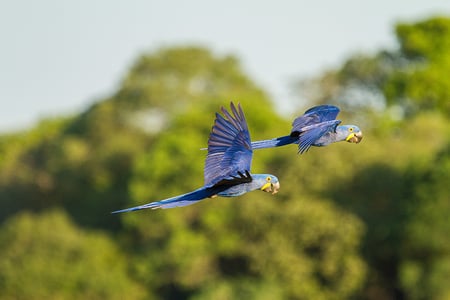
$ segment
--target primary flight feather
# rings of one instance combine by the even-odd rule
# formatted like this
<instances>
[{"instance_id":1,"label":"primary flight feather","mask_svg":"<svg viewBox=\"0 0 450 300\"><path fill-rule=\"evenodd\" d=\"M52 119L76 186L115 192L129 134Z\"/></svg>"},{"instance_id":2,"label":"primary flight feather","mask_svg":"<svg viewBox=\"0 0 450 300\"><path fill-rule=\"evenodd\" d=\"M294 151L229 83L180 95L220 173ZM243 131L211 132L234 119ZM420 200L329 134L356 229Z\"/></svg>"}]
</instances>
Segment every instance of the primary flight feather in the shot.
<instances>
[{"instance_id":1,"label":"primary flight feather","mask_svg":"<svg viewBox=\"0 0 450 300\"><path fill-rule=\"evenodd\" d=\"M277 147L292 144L298 144L299 153L304 153L312 146L325 146L335 142L344 141L352 143L359 143L363 137L362 131L355 125L338 125L342 122L336 119L339 112L339 108L332 105L321 105L313 107L308 110L301 116L295 119L292 124L292 129L290 135L280 137L268 140L256 141L251 143L252 149L257 149Z\"/></svg>"},{"instance_id":2,"label":"primary flight feather","mask_svg":"<svg viewBox=\"0 0 450 300\"><path fill-rule=\"evenodd\" d=\"M216 118L209 137L208 144L208 151L205 163L204 172L204 186L198 189L188 193L163 200L152 202L147 204L112 212L119 213L145 209L150 208L154 209L159 208L170 208L190 205L209 197L219 196L226 197L232 197L239 196L254 190L260 190L274 194L277 192L280 186L278 179L274 175L266 174L251 174L250 170L253 150L252 149L250 136L245 116L239 103L237 107L232 103L230 103L231 113L222 107L223 116L217 113Z\"/></svg>"}]
</instances>

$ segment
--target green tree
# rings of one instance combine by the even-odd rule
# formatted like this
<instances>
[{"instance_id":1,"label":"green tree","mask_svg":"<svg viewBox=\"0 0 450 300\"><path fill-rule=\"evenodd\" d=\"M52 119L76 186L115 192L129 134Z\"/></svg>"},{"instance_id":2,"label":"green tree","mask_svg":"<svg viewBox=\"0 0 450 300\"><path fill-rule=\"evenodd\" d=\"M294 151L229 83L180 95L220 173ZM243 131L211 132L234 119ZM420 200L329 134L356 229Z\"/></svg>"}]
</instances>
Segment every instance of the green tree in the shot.
<instances>
[{"instance_id":1,"label":"green tree","mask_svg":"<svg viewBox=\"0 0 450 300\"><path fill-rule=\"evenodd\" d=\"M377 299L381 298L444 299L448 296L448 244L443 242L447 229L449 122L442 93L428 105L401 90L398 78L422 91L428 89L426 80L414 82L410 75L430 66L446 68L445 63L432 63L448 54L435 55L434 48L406 43L418 30L426 41L426 31L440 32L418 24L404 25L413 31L397 33L405 45L398 51L382 51L374 55L361 54L352 57L341 66L310 82L311 103L336 102L343 110L341 119L360 125L366 137L361 144L336 143L325 148L313 148L304 155L296 155L296 145L273 149L259 150L254 153L252 172L277 174L281 183L281 192L274 196L256 191L237 198L214 198L183 208L110 215L109 211L162 199L192 190L203 184L204 151L215 113L232 100L243 104L253 140L286 135L292 122L275 114L274 107L263 90L255 85L243 72L236 57L215 55L206 49L195 47L168 48L144 55L138 59L113 95L94 104L81 114L63 119L46 121L28 132L0 137L0 203L2 254L7 258L0 267L0 281L8 292L22 275L33 289L34 269L23 275L12 266L50 261L53 247L60 252L55 269L43 270L41 294L56 297L110 297L101 288L113 291L119 286L131 296L161 299ZM66 277L77 284L51 294L55 280L70 263L77 267ZM84 282L82 275L93 273L83 264L92 265L104 280L98 289ZM21 231L38 250L15 255L12 246L20 244ZM56 233L68 231L79 237L72 245ZM118 263L105 275L103 258ZM77 227L61 212L44 213L55 207L65 210ZM71 257L73 248L79 248L83 262ZM99 258L86 245L102 250ZM31 237L30 227L42 233ZM15 214L20 211L38 211L39 215L28 213ZM395 117L396 107L406 114ZM62 228L52 232L47 228Z\"/></svg>"},{"instance_id":2,"label":"green tree","mask_svg":"<svg viewBox=\"0 0 450 300\"><path fill-rule=\"evenodd\" d=\"M278 197L256 192L237 199L213 199L182 209L110 216L109 212L123 207L160 199L194 189L202 185L205 151L199 150L206 145L215 112L233 100L243 105L253 139L272 137L289 130L290 122L277 116L266 94L243 73L236 58L230 56L218 57L202 47L166 48L139 58L114 95L96 103L79 115L41 125L23 136L0 137L0 150L6 159L0 160L0 189L3 227L1 236L4 266L0 272L8 297L30 297L34 288L41 297L81 298L139 296L186 299L225 298L343 298L356 294L365 277L365 265L358 252L360 239L364 229L358 219L333 205L326 199L306 196L298 191L312 183L317 189L323 177L296 184L298 170L314 168L301 160L293 159L292 149L266 150L255 154L252 171L279 174L287 193ZM73 221L84 229L78 229L60 212L44 213L55 207L66 210ZM116 245L94 228L108 230L118 237ZM92 274L90 267L95 267L94 275L104 279L98 286L87 280ZM14 287L22 276L27 288L19 295ZM43 269L56 249L59 254L52 268ZM105 274L106 262L115 261L115 267ZM122 251L126 252L130 270L124 266ZM19 211L39 211L41 215L24 213L14 216ZM27 249L28 257L22 252L14 252L16 248ZM18 236L26 237L27 246L23 246ZM64 274L67 281L55 287ZM284 169L289 169L290 178L283 175ZM16 268L25 263L30 268ZM38 273L43 273L39 280L34 280ZM31 235L31 228L35 229L36 235Z\"/></svg>"},{"instance_id":3,"label":"green tree","mask_svg":"<svg viewBox=\"0 0 450 300\"><path fill-rule=\"evenodd\" d=\"M450 295L450 289L447 283L447 279L450 275L450 242L447 237L450 227L448 220L448 214L450 210L448 181L450 183L450 144L447 144L443 150L437 153L435 160L422 172L412 175L413 196L410 205L406 206L413 216L405 226L405 241L403 245L403 255L400 266L400 278L402 286L407 292L410 299L448 299Z\"/></svg>"},{"instance_id":4,"label":"green tree","mask_svg":"<svg viewBox=\"0 0 450 300\"><path fill-rule=\"evenodd\" d=\"M437 109L450 115L450 93L448 88L450 85L450 81L447 75L450 71L450 18L440 17L436 17L413 24L408 24L402 23L397 25L396 31L402 55L408 60L408 64L393 73L384 90L390 103L402 100L412 102L416 109Z\"/></svg>"},{"instance_id":5,"label":"green tree","mask_svg":"<svg viewBox=\"0 0 450 300\"><path fill-rule=\"evenodd\" d=\"M145 211L122 215L126 228L122 237L127 247L136 252L134 266L136 275L152 290L158 291L161 298L195 299L210 298L262 298L262 294L271 299L295 298L302 299L341 299L354 294L360 287L365 277L365 265L358 253L360 239L364 229L362 224L353 216L341 211L324 199L311 199L305 191L298 193L298 189L288 187L294 185L299 186L297 171L305 167L305 162L295 157L295 149L277 149L278 156L272 150L255 152L253 172L269 172L279 175L284 191L282 195L271 196L257 191L236 199L217 198L205 200L195 205L177 209L150 212ZM204 121L204 114L200 108L194 108L170 122L164 132L155 136L155 141L148 151L137 158L130 187L134 200L129 206L161 199L186 192L202 185L205 152L199 151L199 145L205 145L207 136L200 134L212 125L213 116L212 112L209 123ZM288 130L289 122L280 122L267 105L247 105L243 102L251 132L257 127L270 136L277 136L276 130L282 125ZM283 174L288 170L290 177ZM301 187L309 185L302 182ZM340 221L345 218L345 225ZM288 166L295 165L296 169Z\"/></svg>"},{"instance_id":6,"label":"green tree","mask_svg":"<svg viewBox=\"0 0 450 300\"><path fill-rule=\"evenodd\" d=\"M312 103L332 102L347 108L376 110L380 111L384 105L401 107L408 116L423 110L437 110L448 115L450 114L449 89L450 81L446 75L450 70L450 17L434 17L415 23L398 23L395 29L399 46L399 50L382 50L374 55L360 54L353 55L344 62L341 68L329 70L316 78L302 81L297 85L298 91Z\"/></svg>"},{"instance_id":7,"label":"green tree","mask_svg":"<svg viewBox=\"0 0 450 300\"><path fill-rule=\"evenodd\" d=\"M0 234L0 286L2 299L81 299L97 299L101 298L114 299L132 298L137 299L146 297L145 290L130 278L127 274L127 265L125 257L107 236L98 232L85 232L76 227L62 211L50 211L40 215L23 213L11 218L1 227Z\"/></svg>"},{"instance_id":8,"label":"green tree","mask_svg":"<svg viewBox=\"0 0 450 300\"><path fill-rule=\"evenodd\" d=\"M343 208L358 215L368 228L362 242L362 252L369 267L368 278L361 297L370 299L406 297L410 299L445 299L448 295L446 280L448 273L448 244L443 237L448 230L447 219L449 192L447 186L448 151L440 151L448 147L450 128L447 118L437 113L423 113L398 124L394 129L379 129L371 135L372 141L365 141L358 146L358 160L362 159L365 163L348 177L343 176L333 183L330 189L323 189L324 196L333 198ZM327 167L321 167L322 172ZM341 172L347 171L342 167Z\"/></svg>"},{"instance_id":9,"label":"green tree","mask_svg":"<svg viewBox=\"0 0 450 300\"><path fill-rule=\"evenodd\" d=\"M5 219L18 210L42 210L51 207L64 207L80 225L115 230L120 228L119 219L109 217L108 212L130 203L128 186L136 160L150 149L158 136L170 126L178 126L172 119L185 115L184 122L196 122L200 125L191 130L201 130L195 133L198 137L197 144L187 142L184 151L203 155L198 149L206 144L214 112L232 100L240 101L248 107L247 112L258 116L252 124L255 133L270 132L270 127L265 121L265 114L270 113L271 105L266 96L240 69L239 62L233 56L217 57L206 49L195 47L162 49L152 54L140 57L125 78L117 92L111 97L98 102L81 114L63 121L50 122L35 129L24 138L0 137L0 150L5 152L5 159L0 161L3 166L0 171L1 219ZM184 125L180 125L176 130L174 137L186 134ZM198 160L200 168L202 162Z\"/></svg>"},{"instance_id":10,"label":"green tree","mask_svg":"<svg viewBox=\"0 0 450 300\"><path fill-rule=\"evenodd\" d=\"M447 75L450 70L450 19L446 17L433 17L414 23L398 23L395 28L399 49L379 51L373 55L357 54L350 57L338 68L326 71L318 77L302 81L298 86L300 95L309 98L309 104L316 104L325 102L337 104L343 109L342 120L348 120L347 112L353 112L351 121L361 126L366 137L358 147L358 154L348 151L341 153L343 157L353 157L352 169L328 160L329 153L320 153L323 162L313 164L322 172L335 172L334 177L320 180L317 174L309 186L322 197L331 198L342 207L360 217L368 229L362 241L362 253L368 265L367 281L359 297L371 299L395 299L404 297L410 299L445 299L450 296L445 282L448 275L448 244L442 234L448 231L447 223L449 191L447 185L448 180L447 151L450 135L449 116L450 81ZM296 175L305 176L310 170L306 164ZM340 159L333 154L332 160Z\"/></svg>"}]
</instances>

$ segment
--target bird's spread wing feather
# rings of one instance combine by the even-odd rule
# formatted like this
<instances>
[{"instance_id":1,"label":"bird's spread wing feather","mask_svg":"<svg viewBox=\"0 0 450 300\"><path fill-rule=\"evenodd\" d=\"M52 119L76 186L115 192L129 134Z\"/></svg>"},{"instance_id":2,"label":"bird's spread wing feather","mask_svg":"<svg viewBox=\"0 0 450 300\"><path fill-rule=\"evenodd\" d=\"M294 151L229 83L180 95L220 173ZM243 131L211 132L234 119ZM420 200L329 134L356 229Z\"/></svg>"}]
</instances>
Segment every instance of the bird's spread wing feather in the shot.
<instances>
[{"instance_id":1,"label":"bird's spread wing feather","mask_svg":"<svg viewBox=\"0 0 450 300\"><path fill-rule=\"evenodd\" d=\"M301 116L297 118L293 121L292 126L291 136L298 136L304 127L329 121L335 120L339 112L340 111L338 107L331 105L319 105L321 106L316 106L309 109Z\"/></svg>"},{"instance_id":2,"label":"bird's spread wing feather","mask_svg":"<svg viewBox=\"0 0 450 300\"><path fill-rule=\"evenodd\" d=\"M322 122L318 124L311 125L303 127L299 134L299 142L298 140L299 148L299 153L303 153L307 151L316 141L324 135L330 132L335 132L337 125L342 122L338 120L332 120L330 121Z\"/></svg>"},{"instance_id":3,"label":"bird's spread wing feather","mask_svg":"<svg viewBox=\"0 0 450 300\"><path fill-rule=\"evenodd\" d=\"M234 104L230 104L232 115L226 109L222 108L223 116L217 113L214 125L208 141L208 152L205 164L204 174L205 186L210 187L219 184L235 184L252 181L251 177L249 173L252 157L252 152L250 136L245 116L240 105L236 108Z\"/></svg>"}]
</instances>

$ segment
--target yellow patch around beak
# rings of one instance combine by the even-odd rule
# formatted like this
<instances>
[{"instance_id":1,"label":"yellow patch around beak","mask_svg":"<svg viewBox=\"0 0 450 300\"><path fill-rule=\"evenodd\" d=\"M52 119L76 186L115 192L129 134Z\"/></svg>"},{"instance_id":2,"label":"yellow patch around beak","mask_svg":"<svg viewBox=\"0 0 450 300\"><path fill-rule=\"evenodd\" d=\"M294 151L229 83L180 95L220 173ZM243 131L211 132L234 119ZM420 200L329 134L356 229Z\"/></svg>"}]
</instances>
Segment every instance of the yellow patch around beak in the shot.
<instances>
[{"instance_id":1,"label":"yellow patch around beak","mask_svg":"<svg viewBox=\"0 0 450 300\"><path fill-rule=\"evenodd\" d=\"M265 183L261 188L261 190L265 191L267 189L271 187L271 183L269 182Z\"/></svg>"},{"instance_id":2,"label":"yellow patch around beak","mask_svg":"<svg viewBox=\"0 0 450 300\"><path fill-rule=\"evenodd\" d=\"M355 132L351 133L346 137L346 141L350 143L357 143L361 142L361 141L363 137L362 132L353 133Z\"/></svg>"},{"instance_id":3,"label":"yellow patch around beak","mask_svg":"<svg viewBox=\"0 0 450 300\"><path fill-rule=\"evenodd\" d=\"M280 187L280 186L279 182L274 183L268 182L262 186L261 190L265 192L271 192L272 194L276 194L278 191Z\"/></svg>"},{"instance_id":4,"label":"yellow patch around beak","mask_svg":"<svg viewBox=\"0 0 450 300\"><path fill-rule=\"evenodd\" d=\"M355 138L355 133L353 133L349 134L346 138L346 141L349 142L354 136Z\"/></svg>"}]
</instances>

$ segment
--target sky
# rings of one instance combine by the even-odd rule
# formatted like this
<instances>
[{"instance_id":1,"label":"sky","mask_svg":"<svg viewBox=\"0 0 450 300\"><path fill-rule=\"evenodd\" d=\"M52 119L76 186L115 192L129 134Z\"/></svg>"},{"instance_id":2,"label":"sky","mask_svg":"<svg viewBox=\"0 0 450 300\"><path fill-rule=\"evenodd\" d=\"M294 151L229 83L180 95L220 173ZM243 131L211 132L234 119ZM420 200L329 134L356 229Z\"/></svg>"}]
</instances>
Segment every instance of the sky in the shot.
<instances>
[{"instance_id":1,"label":"sky","mask_svg":"<svg viewBox=\"0 0 450 300\"><path fill-rule=\"evenodd\" d=\"M81 0L77 1L59 0L24 1L0 0L0 133L29 128L43 118L78 112L115 91L129 68L140 55L154 51L162 47L197 45L207 47L218 55L232 54L240 59L244 70L280 107L280 111L289 110L290 87L295 80L316 75L327 68L339 66L345 58L354 53L373 53L381 49L393 49L397 46L393 29L396 22L413 22L436 15L450 16L450 0L379 0L375 1L351 0L318 0L314 1L294 0L263 1L247 0L210 1L204 0L175 1L137 0Z\"/></svg>"}]
</instances>

